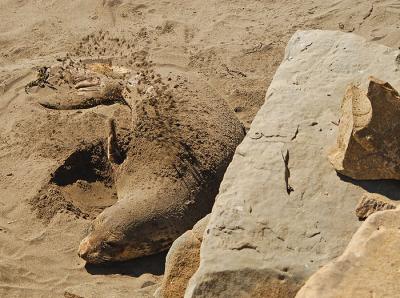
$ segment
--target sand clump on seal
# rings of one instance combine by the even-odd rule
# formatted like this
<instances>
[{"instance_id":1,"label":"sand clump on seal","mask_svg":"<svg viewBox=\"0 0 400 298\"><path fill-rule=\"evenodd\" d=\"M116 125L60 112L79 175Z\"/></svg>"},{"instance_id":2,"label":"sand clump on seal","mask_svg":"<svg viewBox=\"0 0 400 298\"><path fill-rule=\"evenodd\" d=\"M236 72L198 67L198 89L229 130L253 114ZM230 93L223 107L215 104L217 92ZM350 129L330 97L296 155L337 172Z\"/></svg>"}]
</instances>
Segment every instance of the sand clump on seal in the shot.
<instances>
[{"instance_id":1,"label":"sand clump on seal","mask_svg":"<svg viewBox=\"0 0 400 298\"><path fill-rule=\"evenodd\" d=\"M131 87L125 98L132 109L132 120L134 124L132 131L132 140L127 150L126 159L119 165L114 163L116 188L119 200L112 206L106 209L93 221L89 234L80 244L79 255L90 263L98 263L110 261L120 261L153 254L168 249L174 240L190 228L210 211L224 173L232 157L236 147L244 136L244 130L238 119L223 100L205 83L199 88L195 88L193 81L199 86L198 78L189 76L181 71L173 81L170 74L166 85L160 75L151 70L147 70L136 75L130 82ZM117 148L112 148L107 152L117 152ZM115 134L110 132L111 140Z\"/></svg>"}]
</instances>

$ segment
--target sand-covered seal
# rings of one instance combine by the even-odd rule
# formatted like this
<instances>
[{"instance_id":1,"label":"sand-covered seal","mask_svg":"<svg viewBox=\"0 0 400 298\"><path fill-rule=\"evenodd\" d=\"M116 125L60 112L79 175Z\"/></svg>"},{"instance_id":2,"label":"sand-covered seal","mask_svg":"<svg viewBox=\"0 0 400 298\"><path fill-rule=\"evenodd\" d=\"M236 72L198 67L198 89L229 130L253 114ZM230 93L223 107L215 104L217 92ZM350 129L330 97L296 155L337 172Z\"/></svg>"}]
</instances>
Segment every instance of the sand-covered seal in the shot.
<instances>
[{"instance_id":1,"label":"sand-covered seal","mask_svg":"<svg viewBox=\"0 0 400 298\"><path fill-rule=\"evenodd\" d=\"M132 133L132 140L127 151L125 160L119 165L115 165L115 178L119 200L112 206L104 210L92 223L89 233L80 245L78 254L89 263L98 263L110 261L120 261L153 254L168 249L173 241L211 211L212 206L224 173L234 153L235 149L245 135L243 127L226 103L204 82L199 89L199 82L191 83L199 78L189 77L185 72L165 79L169 83L163 84L161 77L147 72L139 75L137 88L131 93L132 98L126 101L131 103L134 122Z\"/></svg>"}]
</instances>

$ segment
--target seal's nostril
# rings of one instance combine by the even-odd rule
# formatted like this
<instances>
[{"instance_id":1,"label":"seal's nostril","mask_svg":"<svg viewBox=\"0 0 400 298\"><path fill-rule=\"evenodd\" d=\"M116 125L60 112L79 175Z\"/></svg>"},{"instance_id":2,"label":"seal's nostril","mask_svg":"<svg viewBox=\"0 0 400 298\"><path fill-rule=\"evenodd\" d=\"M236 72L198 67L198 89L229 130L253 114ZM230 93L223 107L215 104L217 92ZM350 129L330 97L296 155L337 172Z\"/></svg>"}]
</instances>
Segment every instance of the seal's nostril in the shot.
<instances>
[{"instance_id":1,"label":"seal's nostril","mask_svg":"<svg viewBox=\"0 0 400 298\"><path fill-rule=\"evenodd\" d=\"M87 251L82 252L84 251L78 251L78 253L79 257L83 258L84 260L87 255Z\"/></svg>"}]
</instances>

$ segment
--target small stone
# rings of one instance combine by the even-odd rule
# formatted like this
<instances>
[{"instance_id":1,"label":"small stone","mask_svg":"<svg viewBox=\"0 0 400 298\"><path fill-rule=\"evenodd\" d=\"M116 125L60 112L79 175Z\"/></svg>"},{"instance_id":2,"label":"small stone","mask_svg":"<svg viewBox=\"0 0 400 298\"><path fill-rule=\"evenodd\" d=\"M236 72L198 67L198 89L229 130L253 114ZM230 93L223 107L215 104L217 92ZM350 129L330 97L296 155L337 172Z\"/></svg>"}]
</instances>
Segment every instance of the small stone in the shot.
<instances>
[{"instance_id":1,"label":"small stone","mask_svg":"<svg viewBox=\"0 0 400 298\"><path fill-rule=\"evenodd\" d=\"M376 212L385 210L394 209L397 207L397 204L393 201L381 195L377 194L366 193L362 196L361 200L356 209L356 214L359 219L360 220L364 220L371 215Z\"/></svg>"}]
</instances>

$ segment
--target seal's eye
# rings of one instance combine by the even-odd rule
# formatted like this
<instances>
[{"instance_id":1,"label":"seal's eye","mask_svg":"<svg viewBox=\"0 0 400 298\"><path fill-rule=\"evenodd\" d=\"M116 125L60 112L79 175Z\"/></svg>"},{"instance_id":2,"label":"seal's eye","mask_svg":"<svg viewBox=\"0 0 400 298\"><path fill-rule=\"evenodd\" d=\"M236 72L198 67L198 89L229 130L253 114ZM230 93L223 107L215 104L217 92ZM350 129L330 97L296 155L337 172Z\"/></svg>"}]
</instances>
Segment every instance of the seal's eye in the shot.
<instances>
[{"instance_id":1,"label":"seal's eye","mask_svg":"<svg viewBox=\"0 0 400 298\"><path fill-rule=\"evenodd\" d=\"M103 255L112 256L118 256L123 250L123 246L115 240L106 240L101 243L101 251Z\"/></svg>"},{"instance_id":2,"label":"seal's eye","mask_svg":"<svg viewBox=\"0 0 400 298\"><path fill-rule=\"evenodd\" d=\"M104 242L105 246L113 248L117 246L117 244L115 242L111 241L106 241Z\"/></svg>"}]
</instances>

